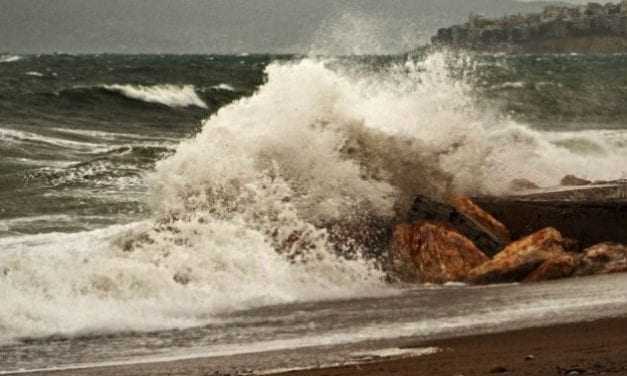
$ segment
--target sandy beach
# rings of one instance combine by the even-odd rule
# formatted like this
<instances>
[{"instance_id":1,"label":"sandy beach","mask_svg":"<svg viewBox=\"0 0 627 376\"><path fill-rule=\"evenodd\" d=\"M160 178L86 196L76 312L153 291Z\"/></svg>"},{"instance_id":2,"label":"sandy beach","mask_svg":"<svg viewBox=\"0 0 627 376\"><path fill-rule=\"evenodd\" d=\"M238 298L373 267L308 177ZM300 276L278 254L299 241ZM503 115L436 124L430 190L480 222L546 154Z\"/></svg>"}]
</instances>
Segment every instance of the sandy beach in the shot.
<instances>
[{"instance_id":1,"label":"sandy beach","mask_svg":"<svg viewBox=\"0 0 627 376\"><path fill-rule=\"evenodd\" d=\"M588 322L538 327L493 334L470 336L426 342L417 342L402 349L435 347L441 350L437 353L415 357L385 358L366 360L360 363L341 366L283 372L270 372L251 369L234 373L216 371L217 365L226 359L211 358L186 360L167 362L29 373L21 373L25 375L115 376L122 375L137 376L150 375L187 376L241 374L311 375L320 376L361 375L428 375L432 376L461 375L465 376L498 374L513 375L627 375L627 317Z\"/></svg>"},{"instance_id":2,"label":"sandy beach","mask_svg":"<svg viewBox=\"0 0 627 376\"><path fill-rule=\"evenodd\" d=\"M342 375L426 375L434 376L455 375L467 376L496 374L515 375L627 375L627 318L621 318L591 322L535 328L489 335L483 335L451 339L427 343L415 344L420 347L438 347L444 350L436 354L419 357L384 361L354 366L289 373L295 375L337 376Z\"/></svg>"}]
</instances>

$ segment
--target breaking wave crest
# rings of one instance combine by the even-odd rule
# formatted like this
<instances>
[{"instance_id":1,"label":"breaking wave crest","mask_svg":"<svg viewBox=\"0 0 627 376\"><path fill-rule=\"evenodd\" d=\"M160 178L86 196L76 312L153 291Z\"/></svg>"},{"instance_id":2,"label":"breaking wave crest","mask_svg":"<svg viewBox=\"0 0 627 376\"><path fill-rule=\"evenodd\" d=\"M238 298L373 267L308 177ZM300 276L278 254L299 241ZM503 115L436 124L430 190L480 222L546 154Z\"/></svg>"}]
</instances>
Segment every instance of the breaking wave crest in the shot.
<instances>
[{"instance_id":1,"label":"breaking wave crest","mask_svg":"<svg viewBox=\"0 0 627 376\"><path fill-rule=\"evenodd\" d=\"M512 178L527 178L544 185L554 184L567 172L594 179L612 179L625 172L625 135L594 133L582 135L595 145L594 152L580 152L588 145L567 135L538 132L477 105L470 81L456 76L456 64L469 65L446 54L434 54L421 61L409 61L365 74L340 64L310 59L268 65L266 82L255 94L222 108L204 123L201 133L179 145L175 154L162 161L147 178L154 218L141 223L67 235L52 234L0 239L0 338L174 328L228 319L228 312L271 304L378 294L388 291L372 256L385 250L377 235L400 217L416 192L440 198L452 193L502 193Z\"/></svg>"},{"instance_id":2,"label":"breaking wave crest","mask_svg":"<svg viewBox=\"0 0 627 376\"><path fill-rule=\"evenodd\" d=\"M9 63L16 62L23 59L24 58L18 55L0 55L0 63Z\"/></svg>"},{"instance_id":3,"label":"breaking wave crest","mask_svg":"<svg viewBox=\"0 0 627 376\"><path fill-rule=\"evenodd\" d=\"M121 94L126 97L132 99L152 103L162 104L171 107L188 107L193 106L206 109L208 108L207 104L199 97L195 90L194 86L190 85L157 85L153 86L131 85L122 85L116 84L114 85L103 85L102 88L109 91Z\"/></svg>"},{"instance_id":4,"label":"breaking wave crest","mask_svg":"<svg viewBox=\"0 0 627 376\"><path fill-rule=\"evenodd\" d=\"M545 186L555 185L565 174L575 174L592 179L615 179L623 177L627 137L619 131L591 131L580 135L598 150L594 153L583 153L566 143L574 134L535 130L487 108L477 101L471 78L460 77L458 71L467 71L472 77L472 61L438 52L421 61L410 61L366 74L327 62L309 59L288 63L270 65L267 69L267 82L256 94L221 109L204 123L203 131L193 139L182 143L174 156L160 163L153 177L155 207L162 213L178 215L226 198L231 202L250 186L268 180L289 190L289 197L285 198L308 223L321 223L354 216L358 213L392 216L399 203L421 193L438 198L453 193L504 193L512 179L527 178Z\"/></svg>"}]
</instances>

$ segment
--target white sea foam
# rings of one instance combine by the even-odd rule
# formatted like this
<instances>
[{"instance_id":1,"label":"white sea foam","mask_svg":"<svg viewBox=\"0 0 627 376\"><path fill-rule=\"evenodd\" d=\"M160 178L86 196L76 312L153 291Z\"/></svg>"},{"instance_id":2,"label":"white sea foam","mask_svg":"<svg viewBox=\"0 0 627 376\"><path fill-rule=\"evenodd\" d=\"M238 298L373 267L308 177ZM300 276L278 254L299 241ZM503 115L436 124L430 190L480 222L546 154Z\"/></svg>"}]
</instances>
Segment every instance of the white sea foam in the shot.
<instances>
[{"instance_id":1,"label":"white sea foam","mask_svg":"<svg viewBox=\"0 0 627 376\"><path fill-rule=\"evenodd\" d=\"M212 321L212 316L261 305L367 294L380 287L378 279L369 277L366 269L359 263L338 263L331 258L307 264L293 264L276 252L260 233L235 222L217 220L204 226L190 225L181 232L183 243L173 239L176 235L169 233L154 237L154 243L131 250L125 240L145 231L146 224L113 227L86 233L37 235L0 239L0 301L0 338L6 340L17 337L136 330L153 330L196 325Z\"/></svg>"},{"instance_id":2,"label":"white sea foam","mask_svg":"<svg viewBox=\"0 0 627 376\"><path fill-rule=\"evenodd\" d=\"M92 130L73 129L61 128L51 128L50 130L58 133L76 135L88 137L100 140L113 141L127 141L125 140L142 141L139 145L146 146L165 146L170 146L177 143L181 139L172 137L155 135L139 134L119 132L111 132ZM146 145L145 142L158 142L158 144Z\"/></svg>"},{"instance_id":3,"label":"white sea foam","mask_svg":"<svg viewBox=\"0 0 627 376\"><path fill-rule=\"evenodd\" d=\"M526 84L525 82L518 81L516 82L507 82L494 86L493 89L518 89L523 88L527 85Z\"/></svg>"},{"instance_id":4,"label":"white sea foam","mask_svg":"<svg viewBox=\"0 0 627 376\"><path fill-rule=\"evenodd\" d=\"M104 89L119 93L129 98L146 102L162 104L171 107L187 107L194 106L202 108L208 108L207 104L201 99L195 91L194 86L190 85L156 85L152 86L132 85L122 85L116 84L114 85L103 85Z\"/></svg>"},{"instance_id":5,"label":"white sea foam","mask_svg":"<svg viewBox=\"0 0 627 376\"><path fill-rule=\"evenodd\" d=\"M475 107L471 85L450 75L451 64L458 64L445 54L436 54L419 63L411 61L365 76L329 68L325 62L308 59L289 63L274 63L267 67L267 82L252 96L226 106L205 122L201 134L181 144L174 155L160 162L147 180L156 218L145 223L75 234L52 234L0 239L0 333L2 338L124 330L150 330L203 324L232 311L270 304L384 293L382 274L360 256L365 247L355 235L365 232L369 217L392 218L401 201L410 199L416 191L439 196L451 192L496 192L504 190L512 178L527 178L543 185L554 184L569 172L592 179L609 179L625 173L625 134L596 132L581 135L600 149L594 153L582 152L563 142L570 135L541 132ZM370 330L349 336L351 341L373 337Z\"/></svg>"},{"instance_id":6,"label":"white sea foam","mask_svg":"<svg viewBox=\"0 0 627 376\"><path fill-rule=\"evenodd\" d=\"M268 81L255 95L223 108L205 123L203 131L194 139L183 143L175 156L162 163L154 183L157 200L161 203L160 209L178 211L204 201L199 196L209 189L235 192L251 183L259 182L260 176L285 183L294 193L290 199L301 215L326 220L365 211L364 205L379 215L389 214L399 198L422 190L435 194L453 191L467 193L501 193L507 189L512 178L527 178L541 185L556 185L565 174L575 174L594 179L614 179L624 176L627 157L624 132L608 133L594 131L581 136L600 149L595 155L564 146L563 139L569 135L539 131L475 106L472 85L451 75L451 64L459 64L445 54L435 54L420 62L408 62L379 73L360 77L330 68L323 62L306 59L297 63L273 64L267 68Z\"/></svg>"},{"instance_id":7,"label":"white sea foam","mask_svg":"<svg viewBox=\"0 0 627 376\"><path fill-rule=\"evenodd\" d=\"M27 166L44 166L58 168L65 168L80 162L78 161L62 161L46 159L17 158L13 157L4 157L2 162L10 163L19 164Z\"/></svg>"},{"instance_id":8,"label":"white sea foam","mask_svg":"<svg viewBox=\"0 0 627 376\"><path fill-rule=\"evenodd\" d=\"M21 58L23 57L16 55L0 55L0 63L9 63L16 62L23 59Z\"/></svg>"},{"instance_id":9,"label":"white sea foam","mask_svg":"<svg viewBox=\"0 0 627 376\"><path fill-rule=\"evenodd\" d=\"M75 141L66 139L48 136L26 131L4 128L0 128L0 141L10 143L39 143L64 148L73 149L79 151L97 152L106 150L107 146L101 144Z\"/></svg>"},{"instance_id":10,"label":"white sea foam","mask_svg":"<svg viewBox=\"0 0 627 376\"><path fill-rule=\"evenodd\" d=\"M218 90L231 91L235 91L234 87L231 85L225 83L221 83L212 87L214 89Z\"/></svg>"},{"instance_id":11,"label":"white sea foam","mask_svg":"<svg viewBox=\"0 0 627 376\"><path fill-rule=\"evenodd\" d=\"M39 72L33 71L29 71L25 73L25 75L35 77L44 77L44 74L43 74Z\"/></svg>"},{"instance_id":12,"label":"white sea foam","mask_svg":"<svg viewBox=\"0 0 627 376\"><path fill-rule=\"evenodd\" d=\"M416 357L420 356L431 355L442 351L442 349L435 347L426 347L422 348L389 348L367 351L362 351L351 354L357 358L380 358L403 357Z\"/></svg>"}]
</instances>

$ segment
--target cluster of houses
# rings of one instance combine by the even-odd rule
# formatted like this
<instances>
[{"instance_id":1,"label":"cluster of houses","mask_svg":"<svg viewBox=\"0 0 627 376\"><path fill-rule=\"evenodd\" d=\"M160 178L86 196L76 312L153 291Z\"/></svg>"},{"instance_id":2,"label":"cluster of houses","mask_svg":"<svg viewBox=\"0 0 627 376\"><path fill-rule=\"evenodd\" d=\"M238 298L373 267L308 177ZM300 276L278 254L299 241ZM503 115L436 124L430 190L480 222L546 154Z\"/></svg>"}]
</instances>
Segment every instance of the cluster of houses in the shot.
<instances>
[{"instance_id":1,"label":"cluster of houses","mask_svg":"<svg viewBox=\"0 0 627 376\"><path fill-rule=\"evenodd\" d=\"M623 0L618 3L608 3L604 5L599 3L590 3L586 5L576 7L554 6L547 6L542 13L523 15L512 15L497 19L491 19L478 15L471 15L465 24L441 29L432 39L433 45L448 45L461 47L480 48L487 46L493 46L519 44L541 40L571 37L594 36L614 36L627 37L627 0Z\"/></svg>"}]
</instances>

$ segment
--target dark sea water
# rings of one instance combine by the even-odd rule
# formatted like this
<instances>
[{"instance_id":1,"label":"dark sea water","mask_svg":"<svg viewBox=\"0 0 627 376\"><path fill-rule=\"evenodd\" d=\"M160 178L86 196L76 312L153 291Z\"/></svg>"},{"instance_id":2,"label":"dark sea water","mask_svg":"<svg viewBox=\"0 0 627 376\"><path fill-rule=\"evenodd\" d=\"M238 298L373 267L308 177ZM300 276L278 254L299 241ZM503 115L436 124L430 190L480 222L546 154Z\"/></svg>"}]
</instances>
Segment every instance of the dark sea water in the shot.
<instances>
[{"instance_id":1,"label":"dark sea water","mask_svg":"<svg viewBox=\"0 0 627 376\"><path fill-rule=\"evenodd\" d=\"M74 231L142 218L145 187L141 181L141 174L154 166L155 161L172 152L180 140L199 131L201 121L222 106L244 95L250 95L263 80L263 68L273 59L268 57L251 58L203 56L120 56L116 55L88 56L55 55L51 56L25 56L14 62L0 63L0 119L2 136L0 168L1 184L0 218L15 221L0 227L0 237L14 232L38 233L46 231ZM118 84L118 89L106 88ZM147 96L137 98L132 93Z\"/></svg>"},{"instance_id":2,"label":"dark sea water","mask_svg":"<svg viewBox=\"0 0 627 376\"><path fill-rule=\"evenodd\" d=\"M0 130L2 136L0 170L0 236L51 231L77 231L145 218L145 186L140 175L154 166L155 161L173 153L178 142L199 132L202 121L226 104L253 93L265 81L264 68L273 61L289 61L288 56L135 56L113 55L75 56L69 55L7 56L0 66ZM459 63L462 70L450 73L471 82L480 104L536 129L563 131L596 131L625 129L627 122L627 56L532 55L519 57L483 56ZM401 64L406 57L373 57L369 58L347 58L329 65L345 65L361 72L380 71L392 64ZM594 138L574 137L561 143L601 152L603 147Z\"/></svg>"},{"instance_id":3,"label":"dark sea water","mask_svg":"<svg viewBox=\"0 0 627 376\"><path fill-rule=\"evenodd\" d=\"M92 55L0 56L0 355L0 371L170 358L237 354L265 350L370 342L532 324L540 320L562 321L600 316L627 312L627 295L609 287L624 283L620 276L579 281L576 289L567 283L478 289L461 286L407 290L387 285L377 258L387 251L348 229L370 230L371 218L388 225L402 220L404 205L417 192L437 197L450 192L507 194L511 179L525 178L550 188L568 173L597 181L627 178L627 55L577 55L473 56L436 53L408 56L323 58L284 56L160 56ZM263 365L267 368L297 365L284 359ZM311 356L301 366L323 361Z\"/></svg>"}]
</instances>

